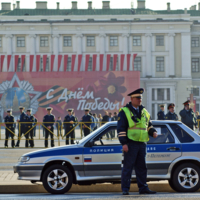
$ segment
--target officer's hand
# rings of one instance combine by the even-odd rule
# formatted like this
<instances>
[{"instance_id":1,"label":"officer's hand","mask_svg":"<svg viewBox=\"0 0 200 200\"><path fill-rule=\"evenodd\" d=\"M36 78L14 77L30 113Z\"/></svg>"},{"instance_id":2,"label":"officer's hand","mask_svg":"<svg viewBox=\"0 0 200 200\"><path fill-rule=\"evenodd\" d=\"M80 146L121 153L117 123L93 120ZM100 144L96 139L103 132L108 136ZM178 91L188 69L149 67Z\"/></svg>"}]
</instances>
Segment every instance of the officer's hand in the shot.
<instances>
[{"instance_id":1,"label":"officer's hand","mask_svg":"<svg viewBox=\"0 0 200 200\"><path fill-rule=\"evenodd\" d=\"M122 146L123 148L123 152L128 152L128 144L127 146L126 144Z\"/></svg>"},{"instance_id":2,"label":"officer's hand","mask_svg":"<svg viewBox=\"0 0 200 200\"><path fill-rule=\"evenodd\" d=\"M157 132L154 132L153 134L153 138L157 138L158 135Z\"/></svg>"}]
</instances>

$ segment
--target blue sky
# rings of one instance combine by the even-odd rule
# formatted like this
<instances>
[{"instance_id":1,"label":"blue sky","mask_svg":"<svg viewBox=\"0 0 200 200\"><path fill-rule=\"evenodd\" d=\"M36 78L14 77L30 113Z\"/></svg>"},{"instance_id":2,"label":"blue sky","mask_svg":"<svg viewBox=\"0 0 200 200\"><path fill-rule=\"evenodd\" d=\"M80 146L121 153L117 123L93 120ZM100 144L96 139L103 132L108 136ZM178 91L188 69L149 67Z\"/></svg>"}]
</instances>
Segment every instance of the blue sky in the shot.
<instances>
[{"instance_id":1,"label":"blue sky","mask_svg":"<svg viewBox=\"0 0 200 200\"><path fill-rule=\"evenodd\" d=\"M197 5L199 1L200 0L192 0L188 1L180 0L146 0L146 8L152 9L155 10L163 10L167 8L167 2L170 2L171 4L171 9L182 9L186 8L188 9L193 5ZM110 4L111 8L129 8L131 7L131 3L132 1L135 9L137 6L137 0L110 0ZM67 9L71 8L71 0L48 0L48 8L56 8L56 2L60 2L60 8L63 9ZM23 8L35 8L36 6L35 2L40 0L21 0L20 3L20 7ZM77 0L78 4L78 8L82 9L87 8L87 4L88 0ZM93 8L99 9L97 8L102 8L102 0L93 0ZM16 1L12 0L1 0L0 2L7 2L16 3ZM46 0L41 0L44 1Z\"/></svg>"}]
</instances>

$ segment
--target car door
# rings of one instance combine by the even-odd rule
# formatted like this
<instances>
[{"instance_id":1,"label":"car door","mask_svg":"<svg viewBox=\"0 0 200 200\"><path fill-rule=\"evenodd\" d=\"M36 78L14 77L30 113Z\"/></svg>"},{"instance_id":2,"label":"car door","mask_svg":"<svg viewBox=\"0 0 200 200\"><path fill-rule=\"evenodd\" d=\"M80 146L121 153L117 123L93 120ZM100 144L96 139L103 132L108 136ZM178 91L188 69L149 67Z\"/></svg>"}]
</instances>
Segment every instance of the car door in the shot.
<instances>
[{"instance_id":1,"label":"car door","mask_svg":"<svg viewBox=\"0 0 200 200\"><path fill-rule=\"evenodd\" d=\"M168 125L155 125L153 126L157 129L158 137L156 138L150 137L150 139L148 143L147 144L147 154L146 158L148 171L148 177L150 177L158 175L166 175L168 172L169 167L172 162L172 161L181 156L182 152L181 145L174 135L171 133L170 128Z\"/></svg>"},{"instance_id":2,"label":"car door","mask_svg":"<svg viewBox=\"0 0 200 200\"><path fill-rule=\"evenodd\" d=\"M94 138L94 142L95 141L93 146L89 147L88 146L84 147L83 159L84 165L84 170L85 176L119 176L120 178L121 172L121 163L122 151L122 147L117 137L117 130L116 126L113 126L109 127Z\"/></svg>"}]
</instances>

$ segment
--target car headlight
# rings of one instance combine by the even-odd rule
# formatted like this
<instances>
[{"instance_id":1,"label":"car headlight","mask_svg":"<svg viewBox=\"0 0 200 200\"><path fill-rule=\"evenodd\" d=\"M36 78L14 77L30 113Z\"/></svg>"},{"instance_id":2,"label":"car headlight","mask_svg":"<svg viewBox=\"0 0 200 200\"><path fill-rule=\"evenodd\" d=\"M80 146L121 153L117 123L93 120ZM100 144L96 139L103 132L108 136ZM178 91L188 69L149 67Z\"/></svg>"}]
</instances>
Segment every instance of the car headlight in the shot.
<instances>
[{"instance_id":1,"label":"car headlight","mask_svg":"<svg viewBox=\"0 0 200 200\"><path fill-rule=\"evenodd\" d=\"M27 156L24 156L20 157L18 161L21 162L28 162L30 159L31 158Z\"/></svg>"}]
</instances>

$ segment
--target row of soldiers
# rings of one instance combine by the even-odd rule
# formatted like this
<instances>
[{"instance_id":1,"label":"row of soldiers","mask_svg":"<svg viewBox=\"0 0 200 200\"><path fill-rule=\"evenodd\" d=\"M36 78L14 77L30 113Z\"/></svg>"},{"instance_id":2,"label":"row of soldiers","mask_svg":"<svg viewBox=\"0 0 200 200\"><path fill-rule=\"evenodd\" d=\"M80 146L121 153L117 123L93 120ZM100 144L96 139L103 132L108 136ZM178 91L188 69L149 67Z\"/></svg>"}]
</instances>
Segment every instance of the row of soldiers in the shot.
<instances>
[{"instance_id":1,"label":"row of soldiers","mask_svg":"<svg viewBox=\"0 0 200 200\"><path fill-rule=\"evenodd\" d=\"M180 113L182 123L183 123L193 130L194 130L194 127L197 128L197 119L195 113L193 111L190 107L190 102L189 100L183 103L184 107L180 112L179 115ZM160 105L160 110L157 115L158 116L158 120L179 120L178 117L178 116L175 112L174 107L175 109L175 105L176 104L172 103L168 105L168 113L165 115L164 111L165 107L165 105L163 104Z\"/></svg>"}]
</instances>

